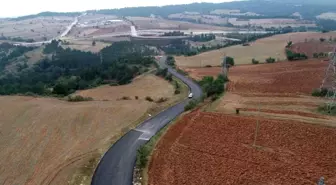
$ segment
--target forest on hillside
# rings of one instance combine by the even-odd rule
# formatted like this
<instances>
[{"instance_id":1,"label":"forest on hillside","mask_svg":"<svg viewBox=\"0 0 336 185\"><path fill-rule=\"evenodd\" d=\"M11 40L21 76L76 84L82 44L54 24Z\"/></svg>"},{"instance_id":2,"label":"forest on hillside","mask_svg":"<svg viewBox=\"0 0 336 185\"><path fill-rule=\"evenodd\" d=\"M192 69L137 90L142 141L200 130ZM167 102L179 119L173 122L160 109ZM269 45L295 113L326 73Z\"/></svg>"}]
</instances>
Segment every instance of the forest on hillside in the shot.
<instances>
[{"instance_id":1,"label":"forest on hillside","mask_svg":"<svg viewBox=\"0 0 336 185\"><path fill-rule=\"evenodd\" d=\"M28 67L15 74L10 73L0 78L0 95L32 93L42 95L56 95L65 96L72 93L77 90L85 89L95 87L102 84L120 85L130 83L134 77L146 71L154 65L154 59L150 56L155 53L145 46L131 43L132 42L119 42L105 48L101 51L101 55L77 50L65 49L59 46L59 42L54 40L49 44L45 46L44 53L53 56L50 58L46 58L36 64L32 67Z\"/></svg>"}]
</instances>

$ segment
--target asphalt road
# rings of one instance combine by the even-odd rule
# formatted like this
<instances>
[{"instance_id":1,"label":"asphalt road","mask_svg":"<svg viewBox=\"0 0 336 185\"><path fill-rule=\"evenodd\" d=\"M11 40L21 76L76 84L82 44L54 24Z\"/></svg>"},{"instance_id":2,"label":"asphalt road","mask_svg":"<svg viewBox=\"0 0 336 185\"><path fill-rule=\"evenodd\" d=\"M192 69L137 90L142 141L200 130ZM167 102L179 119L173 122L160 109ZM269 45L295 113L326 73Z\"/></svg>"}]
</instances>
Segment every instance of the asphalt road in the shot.
<instances>
[{"instance_id":1,"label":"asphalt road","mask_svg":"<svg viewBox=\"0 0 336 185\"><path fill-rule=\"evenodd\" d=\"M92 180L91 185L132 185L133 175L133 171L136 159L136 154L139 147L144 144L162 128L168 124L175 118L179 115L184 112L184 108L186 104L191 100L186 98L185 100L175 105L160 113L156 116L140 124L137 128L132 130L125 135L114 144L105 154L99 164L93 176ZM167 67L169 72L173 75L178 78L189 86L190 90L193 94L193 99L199 99L202 95L202 89L194 82L188 78L178 73L173 69L169 67L165 64L166 57L162 57L159 62L161 67Z\"/></svg>"}]
</instances>

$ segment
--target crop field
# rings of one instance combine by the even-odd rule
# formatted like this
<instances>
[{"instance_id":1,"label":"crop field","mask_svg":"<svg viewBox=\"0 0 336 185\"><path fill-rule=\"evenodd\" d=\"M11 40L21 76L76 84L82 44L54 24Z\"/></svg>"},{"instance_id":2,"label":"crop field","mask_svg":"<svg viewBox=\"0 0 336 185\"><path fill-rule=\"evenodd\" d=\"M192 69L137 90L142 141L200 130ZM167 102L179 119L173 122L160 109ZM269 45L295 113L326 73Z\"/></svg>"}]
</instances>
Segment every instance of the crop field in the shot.
<instances>
[{"instance_id":1,"label":"crop field","mask_svg":"<svg viewBox=\"0 0 336 185\"><path fill-rule=\"evenodd\" d=\"M281 61L286 59L285 52L285 47L288 41L292 41L294 43L305 42L306 40L311 41L316 41L323 37L327 40L331 37L336 39L336 32L325 33L309 32L303 32L301 33L293 33L278 35L262 39L256 41L251 43L251 46L245 46L239 45L211 51L199 54L199 55L188 57L180 56L176 58L177 65L180 67L203 67L207 65L216 66L220 66L224 56L225 55L233 57L235 60L236 65L246 64L250 64L253 58L257 60L262 63L264 63L266 58L272 57L276 59Z\"/></svg>"},{"instance_id":2,"label":"crop field","mask_svg":"<svg viewBox=\"0 0 336 185\"><path fill-rule=\"evenodd\" d=\"M312 21L303 21L292 19L283 19L279 18L269 19L245 19L233 18L229 18L228 22L234 25L235 26L244 26L251 25L260 26L264 28L279 27L284 27L288 26L295 27L302 27L300 26L309 27L316 27L316 24Z\"/></svg>"},{"instance_id":3,"label":"crop field","mask_svg":"<svg viewBox=\"0 0 336 185\"><path fill-rule=\"evenodd\" d=\"M89 95L95 98L95 101L73 103L51 98L42 98L11 96L0 96L1 105L0 110L0 146L1 150L0 157L0 184L6 185L21 184L29 185L46 184L54 185L67 184L89 184L94 167L94 161L99 160L101 156L121 134L127 131L140 121L145 115L146 119L152 109L161 105L154 102L149 102L144 99L144 96L151 96L158 95L168 98L167 102L175 100L174 91L174 87L164 80L151 75L138 78L128 85L116 87L103 87L98 90L89 90L80 92L80 94ZM124 96L129 96L131 100L119 100ZM137 101L134 96L140 96ZM146 93L142 88L146 87Z\"/></svg>"},{"instance_id":4,"label":"crop field","mask_svg":"<svg viewBox=\"0 0 336 185\"><path fill-rule=\"evenodd\" d=\"M73 22L74 18L70 17L58 16L60 17L42 17L31 19L16 21L11 21L7 20L2 22L0 26L0 32L6 37L20 37L24 39L34 39L35 41L39 41L48 40L53 38L59 35L64 31L65 31L67 26L68 26Z\"/></svg>"},{"instance_id":5,"label":"crop field","mask_svg":"<svg viewBox=\"0 0 336 185\"><path fill-rule=\"evenodd\" d=\"M90 40L71 40L67 41L71 44L66 45L63 45L64 48L69 48L84 51L88 52L89 51L95 53L97 53L104 48L110 45L111 44L107 43L96 41L96 43L93 47L92 42L94 41Z\"/></svg>"},{"instance_id":6,"label":"crop field","mask_svg":"<svg viewBox=\"0 0 336 185\"><path fill-rule=\"evenodd\" d=\"M229 77L232 82L228 85L231 92L253 93L281 93L306 94L310 94L314 88L319 88L325 74L325 70L328 62L324 62L317 59L307 61L289 62L281 62L273 64L251 65L233 67L231 70L230 68Z\"/></svg>"},{"instance_id":7,"label":"crop field","mask_svg":"<svg viewBox=\"0 0 336 185\"><path fill-rule=\"evenodd\" d=\"M322 98L315 98L311 96L313 89L319 88L323 79L328 62L315 59L314 60L291 62L282 62L271 64L245 65L232 67L229 71L229 77L230 81L228 85L228 91L219 101L213 111L234 114L237 108L241 109L241 114L248 115L260 115L272 118L291 119L320 124L329 125L336 122L335 117L325 116L320 116L316 108L327 101ZM217 67L211 68L189 68L183 69L188 72L190 76L198 80L205 76L216 76L221 72L221 68Z\"/></svg>"},{"instance_id":8,"label":"crop field","mask_svg":"<svg viewBox=\"0 0 336 185\"><path fill-rule=\"evenodd\" d=\"M297 121L268 119L256 117L235 116L216 113L205 113L196 111L189 114L171 127L158 143L149 166L149 185L157 185L208 184L217 185L226 184L315 184L322 175L326 180L326 184L336 184L336 171L334 159L336 158L336 148L334 144L336 140L336 129L332 127L325 127L305 123ZM257 119L260 125L255 145L253 145Z\"/></svg>"},{"instance_id":9,"label":"crop field","mask_svg":"<svg viewBox=\"0 0 336 185\"><path fill-rule=\"evenodd\" d=\"M303 53L307 55L308 57L312 58L314 54L315 53L319 54L320 53L324 53L328 54L328 53L333 51L334 50L336 46L336 42L329 42L311 41L307 41L309 42L304 42L296 43L291 46L291 50L297 53ZM335 38L336 40L336 37Z\"/></svg>"},{"instance_id":10,"label":"crop field","mask_svg":"<svg viewBox=\"0 0 336 185\"><path fill-rule=\"evenodd\" d=\"M157 18L141 17L127 17L127 19L131 20L137 27L137 29L141 30L154 29L158 29L179 30L198 30L196 29L203 30L233 30L233 28L224 27L216 26L201 24L191 23L183 21L177 21L162 19Z\"/></svg>"},{"instance_id":11,"label":"crop field","mask_svg":"<svg viewBox=\"0 0 336 185\"><path fill-rule=\"evenodd\" d=\"M194 13L180 13L176 14L172 14L168 16L168 18L176 20L189 20L195 22L207 24L224 25L228 24L228 18L223 18L219 16L213 15L205 15Z\"/></svg>"}]
</instances>

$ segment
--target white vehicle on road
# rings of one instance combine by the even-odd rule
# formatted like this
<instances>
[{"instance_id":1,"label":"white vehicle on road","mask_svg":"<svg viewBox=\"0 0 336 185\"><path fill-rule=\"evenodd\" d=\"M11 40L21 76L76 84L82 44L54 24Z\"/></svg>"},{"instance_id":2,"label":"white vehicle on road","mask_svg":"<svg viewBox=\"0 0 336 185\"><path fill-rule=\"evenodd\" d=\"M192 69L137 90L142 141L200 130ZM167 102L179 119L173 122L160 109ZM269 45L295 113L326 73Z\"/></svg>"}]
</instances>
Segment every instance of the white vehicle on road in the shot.
<instances>
[{"instance_id":1,"label":"white vehicle on road","mask_svg":"<svg viewBox=\"0 0 336 185\"><path fill-rule=\"evenodd\" d=\"M193 93L190 93L188 97L189 98L193 98Z\"/></svg>"}]
</instances>

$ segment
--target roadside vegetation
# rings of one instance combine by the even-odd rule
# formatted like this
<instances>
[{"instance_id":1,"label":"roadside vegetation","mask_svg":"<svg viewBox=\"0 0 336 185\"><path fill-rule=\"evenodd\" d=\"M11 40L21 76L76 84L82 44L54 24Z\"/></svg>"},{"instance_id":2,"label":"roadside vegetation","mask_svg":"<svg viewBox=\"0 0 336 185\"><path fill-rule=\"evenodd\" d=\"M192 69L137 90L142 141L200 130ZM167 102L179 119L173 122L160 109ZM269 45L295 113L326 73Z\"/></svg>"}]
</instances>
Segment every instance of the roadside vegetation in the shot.
<instances>
[{"instance_id":1,"label":"roadside vegetation","mask_svg":"<svg viewBox=\"0 0 336 185\"><path fill-rule=\"evenodd\" d=\"M93 101L93 98L89 97L85 97L78 95L74 96L68 96L67 101L72 102L78 102L89 101Z\"/></svg>"}]
</instances>

